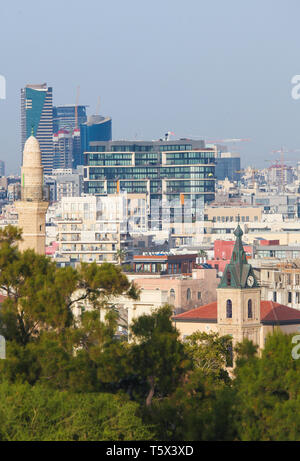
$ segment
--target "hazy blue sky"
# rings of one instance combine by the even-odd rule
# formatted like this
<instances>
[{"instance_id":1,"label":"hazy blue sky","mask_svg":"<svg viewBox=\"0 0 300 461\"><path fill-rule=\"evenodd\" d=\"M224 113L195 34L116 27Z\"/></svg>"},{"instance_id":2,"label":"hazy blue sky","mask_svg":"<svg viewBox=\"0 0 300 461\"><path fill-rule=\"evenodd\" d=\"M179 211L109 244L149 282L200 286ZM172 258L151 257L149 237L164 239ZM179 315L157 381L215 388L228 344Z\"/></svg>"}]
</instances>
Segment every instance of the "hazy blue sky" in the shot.
<instances>
[{"instance_id":1,"label":"hazy blue sky","mask_svg":"<svg viewBox=\"0 0 300 461\"><path fill-rule=\"evenodd\" d=\"M101 96L101 113L113 117L113 139L157 139L170 129L178 136L203 136L209 139L240 137L253 139L251 143L239 143L243 164L266 166L264 159L275 157L270 151L284 145L292 149L300 148L300 102L291 98L291 77L300 73L300 0L184 0L118 0L52 1L47 3L35 0L19 1L3 1L0 7L0 73L7 78L7 100L0 100L0 158L6 160L8 172L20 170L20 88L28 83L47 83L53 87L55 104L75 103L76 87L80 85L80 103L89 105L90 114L96 110L98 96ZM300 154L291 154L289 158L297 158Z\"/></svg>"}]
</instances>

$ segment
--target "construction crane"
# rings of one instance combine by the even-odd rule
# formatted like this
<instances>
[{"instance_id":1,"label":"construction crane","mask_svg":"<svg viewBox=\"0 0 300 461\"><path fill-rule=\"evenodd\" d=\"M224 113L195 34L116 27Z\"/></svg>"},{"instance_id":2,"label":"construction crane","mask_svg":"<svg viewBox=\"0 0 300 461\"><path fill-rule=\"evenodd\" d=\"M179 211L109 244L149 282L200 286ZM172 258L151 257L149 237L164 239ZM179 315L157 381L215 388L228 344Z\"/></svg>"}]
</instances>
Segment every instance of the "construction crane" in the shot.
<instances>
[{"instance_id":1,"label":"construction crane","mask_svg":"<svg viewBox=\"0 0 300 461\"><path fill-rule=\"evenodd\" d=\"M228 143L245 142L250 142L251 140L252 139L232 138L225 138L227 139L212 140L208 140L205 142L212 143Z\"/></svg>"},{"instance_id":2,"label":"construction crane","mask_svg":"<svg viewBox=\"0 0 300 461\"><path fill-rule=\"evenodd\" d=\"M265 162L270 162L271 164L268 168L269 170L275 167L276 168L280 168L280 175L278 179L278 185L284 192L285 188L284 171L286 165L284 164L294 162L292 160L284 159L284 163L282 158L273 160L267 159L265 159Z\"/></svg>"},{"instance_id":3,"label":"construction crane","mask_svg":"<svg viewBox=\"0 0 300 461\"><path fill-rule=\"evenodd\" d=\"M284 162L288 160L284 160L284 156L287 152L288 153L300 152L300 149L286 149L283 147L280 148L282 149L270 151L274 154L276 153L277 155L279 152L280 156L281 172L280 179L283 191L284 191L285 186L284 181Z\"/></svg>"},{"instance_id":4,"label":"construction crane","mask_svg":"<svg viewBox=\"0 0 300 461\"><path fill-rule=\"evenodd\" d=\"M238 142L249 142L252 140L248 138L229 138L213 140L209 139L205 139L205 136L199 136L189 135L190 138L196 138L205 140L206 143L214 143L212 144L219 143L223 143L227 144L228 143L232 143L234 144Z\"/></svg>"},{"instance_id":5,"label":"construction crane","mask_svg":"<svg viewBox=\"0 0 300 461\"><path fill-rule=\"evenodd\" d=\"M76 96L75 113L75 128L77 131L78 127L78 108L79 98L80 90L80 86L77 87Z\"/></svg>"},{"instance_id":6,"label":"construction crane","mask_svg":"<svg viewBox=\"0 0 300 461\"><path fill-rule=\"evenodd\" d=\"M255 167L249 167L250 171L251 169L252 182L252 186L254 189L255 178L255 174L261 170L257 169L253 168ZM243 169L235 171L235 173L246 173L247 171L246 169Z\"/></svg>"},{"instance_id":7,"label":"construction crane","mask_svg":"<svg viewBox=\"0 0 300 461\"><path fill-rule=\"evenodd\" d=\"M248 138L224 138L226 139L212 140L205 140L206 143L220 144L224 143L225 144L232 144L232 148L231 150L236 153L237 151L236 144L239 142L249 142L252 140Z\"/></svg>"}]
</instances>

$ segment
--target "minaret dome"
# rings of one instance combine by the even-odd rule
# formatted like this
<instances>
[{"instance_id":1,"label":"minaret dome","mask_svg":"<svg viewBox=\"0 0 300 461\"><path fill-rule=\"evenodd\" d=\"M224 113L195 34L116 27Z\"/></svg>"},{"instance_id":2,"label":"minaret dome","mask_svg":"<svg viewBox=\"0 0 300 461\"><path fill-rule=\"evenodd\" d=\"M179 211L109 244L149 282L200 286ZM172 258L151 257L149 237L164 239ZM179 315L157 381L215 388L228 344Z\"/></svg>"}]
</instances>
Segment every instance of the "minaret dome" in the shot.
<instances>
[{"instance_id":1,"label":"minaret dome","mask_svg":"<svg viewBox=\"0 0 300 461\"><path fill-rule=\"evenodd\" d=\"M32 135L27 140L24 146L23 157L23 164L21 170L21 196L22 200L27 200L34 201L43 199L43 170L41 158L41 153L39 143L37 139Z\"/></svg>"},{"instance_id":2,"label":"minaret dome","mask_svg":"<svg viewBox=\"0 0 300 461\"><path fill-rule=\"evenodd\" d=\"M40 146L38 141L34 136L30 136L26 141L24 146L23 157L23 167L32 167L36 166L41 167L41 155Z\"/></svg>"}]
</instances>

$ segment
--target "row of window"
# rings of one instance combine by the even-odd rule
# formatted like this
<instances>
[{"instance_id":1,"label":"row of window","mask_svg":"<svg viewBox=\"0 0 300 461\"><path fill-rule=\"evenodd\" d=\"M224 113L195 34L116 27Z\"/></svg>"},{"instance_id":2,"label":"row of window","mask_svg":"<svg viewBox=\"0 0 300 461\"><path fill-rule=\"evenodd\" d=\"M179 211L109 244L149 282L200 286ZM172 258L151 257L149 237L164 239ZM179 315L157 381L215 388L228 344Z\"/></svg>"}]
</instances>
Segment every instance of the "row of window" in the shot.
<instances>
[{"instance_id":1,"label":"row of window","mask_svg":"<svg viewBox=\"0 0 300 461\"><path fill-rule=\"evenodd\" d=\"M147 173L143 173L135 171L131 174L127 171L125 171L118 175L120 180L133 179L139 180L143 180L176 179L183 179L193 181L191 180L206 179L214 179L213 173L209 172L199 173L189 173L175 172L177 173L162 172L158 176L157 172L153 172L149 171ZM113 179L117 176L111 176L110 174L90 172L89 180L98 180Z\"/></svg>"},{"instance_id":2,"label":"row of window","mask_svg":"<svg viewBox=\"0 0 300 461\"><path fill-rule=\"evenodd\" d=\"M293 294L292 292L288 292L288 298L287 302L288 304L292 304L293 302ZM295 292L295 304L300 304L300 292ZM273 301L276 302L277 302L277 293L275 290L273 293Z\"/></svg>"},{"instance_id":3,"label":"row of window","mask_svg":"<svg viewBox=\"0 0 300 461\"><path fill-rule=\"evenodd\" d=\"M300 251L298 250L294 251L282 250L267 250L261 251L259 248L257 251L258 258L265 258L272 257L280 259L296 259L300 258Z\"/></svg>"},{"instance_id":4,"label":"row of window","mask_svg":"<svg viewBox=\"0 0 300 461\"><path fill-rule=\"evenodd\" d=\"M212 220L214 222L237 222L239 221L239 217L237 216L219 216L215 217L215 215ZM250 222L250 217L248 216L241 216L240 218L241 222ZM258 220L258 216L255 216L254 219L255 222L259 221Z\"/></svg>"},{"instance_id":5,"label":"row of window","mask_svg":"<svg viewBox=\"0 0 300 461\"><path fill-rule=\"evenodd\" d=\"M280 282L284 282L288 285L293 285L291 284L300 285L300 274L284 274L280 273L275 275L275 281ZM267 274L267 278L270 279L270 273L268 270Z\"/></svg>"},{"instance_id":6,"label":"row of window","mask_svg":"<svg viewBox=\"0 0 300 461\"><path fill-rule=\"evenodd\" d=\"M209 152L207 151L198 151L194 152L186 152L174 153L170 153L166 154L166 158L168 162L168 160L177 159L189 159L187 158L194 159L213 158L215 158L215 154L214 151Z\"/></svg>"},{"instance_id":7,"label":"row of window","mask_svg":"<svg viewBox=\"0 0 300 461\"><path fill-rule=\"evenodd\" d=\"M162 152L167 151L184 151L192 149L192 144L170 145L163 145L159 146L149 145L141 145L133 144L131 145L114 145L110 146L110 150L112 152L149 152L158 150ZM109 146L105 145L97 145L95 146L90 146L90 151L95 152L100 152L107 151L109 148Z\"/></svg>"},{"instance_id":8,"label":"row of window","mask_svg":"<svg viewBox=\"0 0 300 461\"><path fill-rule=\"evenodd\" d=\"M187 301L190 301L192 299L192 295L191 290L189 287L187 290L186 297ZM174 300L175 298L175 291L172 287L172 289L170 289L170 300ZM197 298L200 302L201 298L201 293L199 290L197 293Z\"/></svg>"},{"instance_id":9,"label":"row of window","mask_svg":"<svg viewBox=\"0 0 300 461\"><path fill-rule=\"evenodd\" d=\"M104 168L100 166L94 165L89 168L89 174L97 174L105 176L109 175L113 169L113 177L119 176L123 174L128 177L137 174L143 174L146 178L151 173L156 175L156 177L163 176L171 176L175 174L188 174L192 177L196 173L203 173L212 175L214 177L215 166L204 166L202 161L200 165L198 161L197 166L189 167L182 167L168 166L160 165L156 167L152 166L137 167L137 166L125 169L121 168L117 169L109 168ZM127 162L127 159L121 161Z\"/></svg>"},{"instance_id":10,"label":"row of window","mask_svg":"<svg viewBox=\"0 0 300 461\"><path fill-rule=\"evenodd\" d=\"M226 302L226 317L228 318L232 318L232 302L229 298ZM253 318L253 314L252 299L248 300L248 306L247 304L248 312L248 319L252 319Z\"/></svg>"}]
</instances>

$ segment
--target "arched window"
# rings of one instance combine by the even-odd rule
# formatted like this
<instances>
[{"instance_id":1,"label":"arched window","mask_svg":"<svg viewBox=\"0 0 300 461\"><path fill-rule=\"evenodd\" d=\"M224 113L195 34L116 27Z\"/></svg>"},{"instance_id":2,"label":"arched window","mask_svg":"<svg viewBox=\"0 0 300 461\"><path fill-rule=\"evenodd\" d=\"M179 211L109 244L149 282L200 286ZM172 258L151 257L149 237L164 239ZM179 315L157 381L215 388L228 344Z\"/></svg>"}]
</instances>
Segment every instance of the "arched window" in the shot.
<instances>
[{"instance_id":1,"label":"arched window","mask_svg":"<svg viewBox=\"0 0 300 461\"><path fill-rule=\"evenodd\" d=\"M252 305L252 301L250 298L248 301L248 318L252 318L253 316Z\"/></svg>"},{"instance_id":2,"label":"arched window","mask_svg":"<svg viewBox=\"0 0 300 461\"><path fill-rule=\"evenodd\" d=\"M170 289L170 299L173 299L174 301L175 297L175 291L172 287L172 289Z\"/></svg>"},{"instance_id":3,"label":"arched window","mask_svg":"<svg viewBox=\"0 0 300 461\"><path fill-rule=\"evenodd\" d=\"M226 317L228 318L232 318L232 302L229 298L229 300L227 300L226 305Z\"/></svg>"},{"instance_id":4,"label":"arched window","mask_svg":"<svg viewBox=\"0 0 300 461\"><path fill-rule=\"evenodd\" d=\"M188 301L191 300L191 291L189 287L187 290L187 299Z\"/></svg>"},{"instance_id":5,"label":"arched window","mask_svg":"<svg viewBox=\"0 0 300 461\"><path fill-rule=\"evenodd\" d=\"M231 272L228 270L226 275L227 279L227 286L231 286Z\"/></svg>"}]
</instances>

